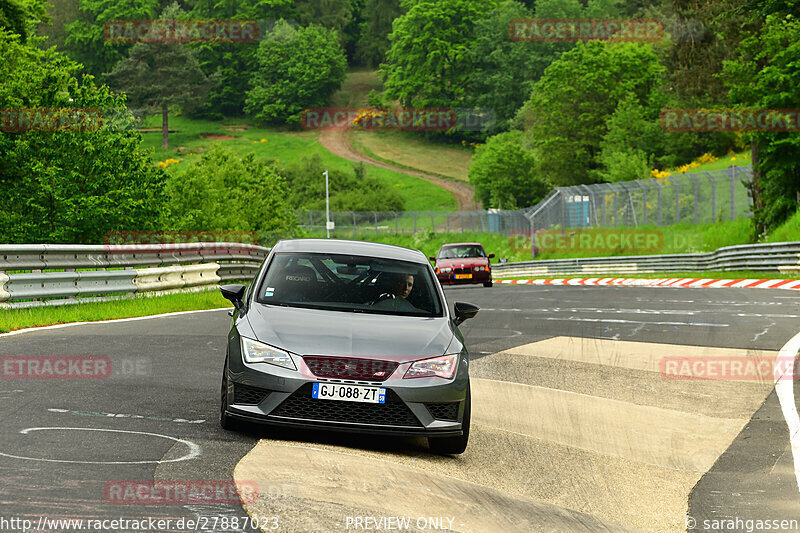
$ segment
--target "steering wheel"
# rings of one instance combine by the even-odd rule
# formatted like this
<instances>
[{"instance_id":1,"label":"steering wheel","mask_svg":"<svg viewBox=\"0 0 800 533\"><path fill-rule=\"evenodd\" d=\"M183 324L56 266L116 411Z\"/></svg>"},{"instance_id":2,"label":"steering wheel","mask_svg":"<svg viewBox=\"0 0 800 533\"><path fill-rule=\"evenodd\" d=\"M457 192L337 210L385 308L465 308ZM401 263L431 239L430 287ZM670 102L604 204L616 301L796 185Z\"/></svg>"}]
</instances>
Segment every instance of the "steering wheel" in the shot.
<instances>
[{"instance_id":1,"label":"steering wheel","mask_svg":"<svg viewBox=\"0 0 800 533\"><path fill-rule=\"evenodd\" d=\"M395 299L396 295L392 293L382 293L375 302L376 303L377 303L384 300L391 299Z\"/></svg>"}]
</instances>

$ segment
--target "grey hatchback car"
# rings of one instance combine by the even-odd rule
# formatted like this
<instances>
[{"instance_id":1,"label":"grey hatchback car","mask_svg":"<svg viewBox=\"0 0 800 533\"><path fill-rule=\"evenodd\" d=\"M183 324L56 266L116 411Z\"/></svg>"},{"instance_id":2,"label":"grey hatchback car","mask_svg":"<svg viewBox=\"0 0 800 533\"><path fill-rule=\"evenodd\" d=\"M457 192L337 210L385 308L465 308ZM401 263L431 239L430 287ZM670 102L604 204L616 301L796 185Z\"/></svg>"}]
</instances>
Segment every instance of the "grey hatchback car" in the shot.
<instances>
[{"instance_id":1,"label":"grey hatchback car","mask_svg":"<svg viewBox=\"0 0 800 533\"><path fill-rule=\"evenodd\" d=\"M229 335L221 391L220 423L224 429L238 429L243 421L331 430L427 437L432 452L457 455L465 450L469 436L470 416L469 355L458 325L479 312L476 306L457 302L451 315L442 289L428 260L421 252L391 245L358 241L303 239L282 241L274 246L250 285L221 286L222 294L236 306Z\"/></svg>"}]
</instances>

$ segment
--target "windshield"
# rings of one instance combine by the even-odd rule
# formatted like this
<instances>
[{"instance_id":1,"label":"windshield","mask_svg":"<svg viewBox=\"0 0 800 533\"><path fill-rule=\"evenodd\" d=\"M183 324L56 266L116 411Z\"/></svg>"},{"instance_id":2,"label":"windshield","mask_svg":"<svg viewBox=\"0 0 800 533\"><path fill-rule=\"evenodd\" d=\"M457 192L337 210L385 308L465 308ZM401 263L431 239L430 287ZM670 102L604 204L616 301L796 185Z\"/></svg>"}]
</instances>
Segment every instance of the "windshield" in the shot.
<instances>
[{"instance_id":1,"label":"windshield","mask_svg":"<svg viewBox=\"0 0 800 533\"><path fill-rule=\"evenodd\" d=\"M458 246L452 246L444 247L440 250L439 257L443 259L456 258L479 257L485 257L486 255L482 247L478 245L462 245Z\"/></svg>"},{"instance_id":2,"label":"windshield","mask_svg":"<svg viewBox=\"0 0 800 533\"><path fill-rule=\"evenodd\" d=\"M443 307L433 279L426 265L386 259L360 256L316 253L277 253L272 260L258 292L257 301L264 304L352 312L429 317L443 317Z\"/></svg>"}]
</instances>

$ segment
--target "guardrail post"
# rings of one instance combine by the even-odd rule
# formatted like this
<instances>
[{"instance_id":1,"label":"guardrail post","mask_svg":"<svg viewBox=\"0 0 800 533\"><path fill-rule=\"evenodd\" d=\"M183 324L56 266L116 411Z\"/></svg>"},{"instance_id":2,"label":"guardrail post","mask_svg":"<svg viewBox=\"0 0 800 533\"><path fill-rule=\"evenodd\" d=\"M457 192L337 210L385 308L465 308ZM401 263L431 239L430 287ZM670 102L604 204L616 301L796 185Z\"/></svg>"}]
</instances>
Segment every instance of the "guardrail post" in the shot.
<instances>
[{"instance_id":1,"label":"guardrail post","mask_svg":"<svg viewBox=\"0 0 800 533\"><path fill-rule=\"evenodd\" d=\"M657 191L657 226L661 227L662 221L662 209L661 192L661 188L662 187L658 186Z\"/></svg>"},{"instance_id":2,"label":"guardrail post","mask_svg":"<svg viewBox=\"0 0 800 533\"><path fill-rule=\"evenodd\" d=\"M431 229L435 231L435 228L434 215L432 211L428 211L429 215L430 213L431 221Z\"/></svg>"},{"instance_id":3,"label":"guardrail post","mask_svg":"<svg viewBox=\"0 0 800 533\"><path fill-rule=\"evenodd\" d=\"M358 230L357 226L356 215L354 211L351 211L352 216L353 216L354 236L355 237L359 236L358 235Z\"/></svg>"},{"instance_id":4,"label":"guardrail post","mask_svg":"<svg viewBox=\"0 0 800 533\"><path fill-rule=\"evenodd\" d=\"M376 235L378 235L379 232L378 227L378 221L377 212L373 211L372 212L374 216L375 228Z\"/></svg>"},{"instance_id":5,"label":"guardrail post","mask_svg":"<svg viewBox=\"0 0 800 533\"><path fill-rule=\"evenodd\" d=\"M448 233L450 232L449 223L449 213L447 212L445 212L446 220L446 232Z\"/></svg>"},{"instance_id":6,"label":"guardrail post","mask_svg":"<svg viewBox=\"0 0 800 533\"><path fill-rule=\"evenodd\" d=\"M392 213L394 214L395 218L395 234L396 236L399 232L399 228L398 213L393 211Z\"/></svg>"},{"instance_id":7,"label":"guardrail post","mask_svg":"<svg viewBox=\"0 0 800 533\"><path fill-rule=\"evenodd\" d=\"M680 215L679 192L679 185L676 179L671 179L675 187L675 219L674 224L680 224Z\"/></svg>"},{"instance_id":8,"label":"guardrail post","mask_svg":"<svg viewBox=\"0 0 800 533\"><path fill-rule=\"evenodd\" d=\"M415 211L413 212L414 218L414 223L413 230L413 234L415 234L417 230L417 212Z\"/></svg>"}]
</instances>

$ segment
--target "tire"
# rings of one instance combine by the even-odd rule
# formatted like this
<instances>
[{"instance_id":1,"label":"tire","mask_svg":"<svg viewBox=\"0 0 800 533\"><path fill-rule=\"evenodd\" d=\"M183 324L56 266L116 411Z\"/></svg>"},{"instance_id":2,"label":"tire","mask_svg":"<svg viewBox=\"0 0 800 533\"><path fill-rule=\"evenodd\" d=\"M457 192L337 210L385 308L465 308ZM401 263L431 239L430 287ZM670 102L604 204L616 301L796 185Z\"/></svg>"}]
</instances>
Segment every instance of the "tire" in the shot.
<instances>
[{"instance_id":1,"label":"tire","mask_svg":"<svg viewBox=\"0 0 800 533\"><path fill-rule=\"evenodd\" d=\"M447 437L428 437L428 442L431 452L442 455L455 455L463 453L467 446L469 435L471 412L471 396L469 386L468 386L466 398L466 402L462 424L462 429L463 433L461 436Z\"/></svg>"},{"instance_id":2,"label":"tire","mask_svg":"<svg viewBox=\"0 0 800 533\"><path fill-rule=\"evenodd\" d=\"M493 282L491 281L487 282L484 282L483 285L485 287L491 287L493 286Z\"/></svg>"},{"instance_id":3,"label":"tire","mask_svg":"<svg viewBox=\"0 0 800 533\"><path fill-rule=\"evenodd\" d=\"M226 373L224 370L223 375L221 388L220 409L220 415L219 419L221 428L228 431L236 431L241 429L241 422L230 416L227 412L228 401L227 400L227 380ZM226 369L227 367L227 361L226 363Z\"/></svg>"}]
</instances>

